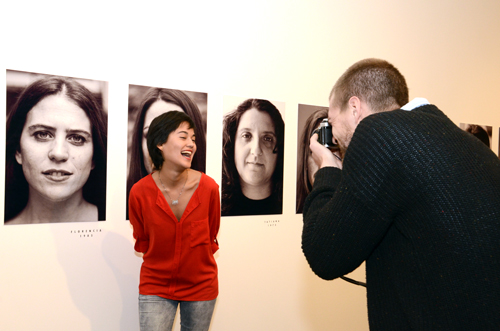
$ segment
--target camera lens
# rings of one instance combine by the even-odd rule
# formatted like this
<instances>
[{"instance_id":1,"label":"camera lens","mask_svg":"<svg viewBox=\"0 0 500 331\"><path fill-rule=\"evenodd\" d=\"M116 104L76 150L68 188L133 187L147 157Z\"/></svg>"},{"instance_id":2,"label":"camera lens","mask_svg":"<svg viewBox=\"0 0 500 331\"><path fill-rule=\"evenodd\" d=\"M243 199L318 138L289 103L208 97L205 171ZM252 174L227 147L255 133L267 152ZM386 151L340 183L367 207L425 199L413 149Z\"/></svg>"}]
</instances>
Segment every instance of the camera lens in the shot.
<instances>
[{"instance_id":1,"label":"camera lens","mask_svg":"<svg viewBox=\"0 0 500 331\"><path fill-rule=\"evenodd\" d=\"M318 141L319 143L328 148L333 147L335 146L332 140L332 130L327 118L325 118L320 124L318 135L319 136Z\"/></svg>"}]
</instances>

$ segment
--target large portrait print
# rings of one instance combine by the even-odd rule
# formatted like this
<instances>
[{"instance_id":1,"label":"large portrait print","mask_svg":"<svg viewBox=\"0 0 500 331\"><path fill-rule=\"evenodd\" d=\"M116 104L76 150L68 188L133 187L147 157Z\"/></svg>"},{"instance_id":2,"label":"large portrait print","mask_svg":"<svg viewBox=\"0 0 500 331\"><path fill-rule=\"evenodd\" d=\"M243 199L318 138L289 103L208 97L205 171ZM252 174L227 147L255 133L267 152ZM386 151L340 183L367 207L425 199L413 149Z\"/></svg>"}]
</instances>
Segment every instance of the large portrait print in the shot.
<instances>
[{"instance_id":1,"label":"large portrait print","mask_svg":"<svg viewBox=\"0 0 500 331\"><path fill-rule=\"evenodd\" d=\"M223 126L222 194L221 211L222 216L265 215L282 214L283 198L284 131L284 103L260 99L248 99L237 97L225 96L223 102L224 111Z\"/></svg>"},{"instance_id":2,"label":"large portrait print","mask_svg":"<svg viewBox=\"0 0 500 331\"><path fill-rule=\"evenodd\" d=\"M299 104L298 108L297 145L297 171L296 194L296 213L302 213L305 200L308 194L311 192L314 181L314 177L318 168L311 156L311 152L309 146L311 136L314 130L318 128L323 119L328 117L328 107L323 107Z\"/></svg>"},{"instance_id":3,"label":"large portrait print","mask_svg":"<svg viewBox=\"0 0 500 331\"><path fill-rule=\"evenodd\" d=\"M146 139L149 127L154 118L169 111L183 111L193 120L195 127L196 145L197 149L192 161L191 168L198 171L205 172L206 164L206 136L207 114L207 93L180 90L136 85L129 85L128 126L128 158L127 191L127 204L126 214L128 220L128 200L130 191L133 185L145 176L152 172L152 162L147 148Z\"/></svg>"},{"instance_id":4,"label":"large portrait print","mask_svg":"<svg viewBox=\"0 0 500 331\"><path fill-rule=\"evenodd\" d=\"M20 224L75 222L91 222L106 219L106 169L107 147L107 82L10 70L6 70L7 83L6 166L5 191L5 225Z\"/></svg>"}]
</instances>

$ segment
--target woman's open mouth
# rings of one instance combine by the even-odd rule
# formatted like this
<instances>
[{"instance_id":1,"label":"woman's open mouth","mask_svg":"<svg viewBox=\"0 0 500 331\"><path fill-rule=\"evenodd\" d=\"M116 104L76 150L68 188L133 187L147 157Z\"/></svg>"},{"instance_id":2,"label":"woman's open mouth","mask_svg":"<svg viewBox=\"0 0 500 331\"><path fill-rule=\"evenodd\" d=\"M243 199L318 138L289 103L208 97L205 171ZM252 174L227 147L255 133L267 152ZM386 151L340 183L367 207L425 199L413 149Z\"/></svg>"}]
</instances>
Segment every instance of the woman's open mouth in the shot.
<instances>
[{"instance_id":1,"label":"woman's open mouth","mask_svg":"<svg viewBox=\"0 0 500 331\"><path fill-rule=\"evenodd\" d=\"M181 155L182 155L187 158L191 159L192 153L193 155L192 151L181 151Z\"/></svg>"}]
</instances>

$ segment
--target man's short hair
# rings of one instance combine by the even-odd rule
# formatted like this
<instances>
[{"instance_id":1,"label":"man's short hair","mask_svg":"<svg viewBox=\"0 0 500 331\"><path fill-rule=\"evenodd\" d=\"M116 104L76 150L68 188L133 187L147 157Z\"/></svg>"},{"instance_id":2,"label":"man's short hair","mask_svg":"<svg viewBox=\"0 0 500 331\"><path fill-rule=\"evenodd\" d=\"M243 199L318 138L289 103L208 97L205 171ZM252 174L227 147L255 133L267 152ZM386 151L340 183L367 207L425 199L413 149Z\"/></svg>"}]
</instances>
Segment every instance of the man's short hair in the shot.
<instances>
[{"instance_id":1,"label":"man's short hair","mask_svg":"<svg viewBox=\"0 0 500 331\"><path fill-rule=\"evenodd\" d=\"M356 96L368 104L373 112L378 112L392 110L399 108L408 103L409 98L408 93L408 88L404 77L393 65L384 60L370 58L362 60L354 64L338 79L331 92L330 99L334 97L333 105L340 107L341 110L345 109L349 100L352 96Z\"/></svg>"}]
</instances>

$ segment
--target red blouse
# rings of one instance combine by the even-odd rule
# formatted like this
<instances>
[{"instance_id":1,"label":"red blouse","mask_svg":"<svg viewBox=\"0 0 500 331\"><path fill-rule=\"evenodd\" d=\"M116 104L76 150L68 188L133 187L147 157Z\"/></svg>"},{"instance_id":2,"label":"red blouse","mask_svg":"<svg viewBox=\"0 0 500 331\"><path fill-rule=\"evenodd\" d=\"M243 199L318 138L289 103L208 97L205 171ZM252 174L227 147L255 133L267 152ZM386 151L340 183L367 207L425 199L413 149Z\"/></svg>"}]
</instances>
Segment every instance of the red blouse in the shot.
<instances>
[{"instance_id":1,"label":"red blouse","mask_svg":"<svg viewBox=\"0 0 500 331\"><path fill-rule=\"evenodd\" d=\"M136 251L144 253L140 276L139 293L143 295L155 295L173 300L192 301L203 301L216 299L218 293L218 274L216 262L213 255L219 248L216 237L220 226L220 209L219 186L213 179L202 173L201 179L180 220L175 217L168 203L150 175L143 178L132 187L129 199L129 216L136 242L134 247Z\"/></svg>"}]
</instances>

